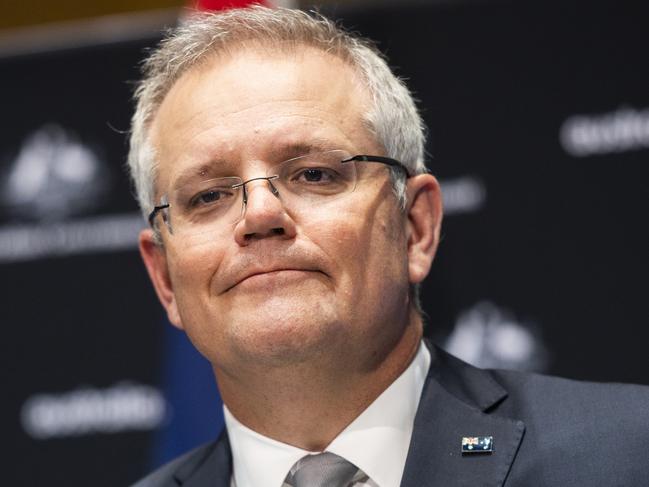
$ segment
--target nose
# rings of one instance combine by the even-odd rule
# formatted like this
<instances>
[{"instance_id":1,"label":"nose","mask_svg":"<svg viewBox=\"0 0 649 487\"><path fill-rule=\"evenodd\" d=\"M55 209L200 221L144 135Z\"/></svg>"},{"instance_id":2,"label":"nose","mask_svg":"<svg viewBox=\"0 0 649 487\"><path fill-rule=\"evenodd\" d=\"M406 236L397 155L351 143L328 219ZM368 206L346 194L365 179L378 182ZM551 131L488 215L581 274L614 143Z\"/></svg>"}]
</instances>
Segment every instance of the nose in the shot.
<instances>
[{"instance_id":1,"label":"nose","mask_svg":"<svg viewBox=\"0 0 649 487\"><path fill-rule=\"evenodd\" d=\"M295 237L296 231L295 223L284 207L279 194L273 185L271 180L264 178L255 178L244 183L243 191L244 205L242 218L235 227L235 240L240 246L245 246L256 240L270 238L291 239Z\"/></svg>"}]
</instances>

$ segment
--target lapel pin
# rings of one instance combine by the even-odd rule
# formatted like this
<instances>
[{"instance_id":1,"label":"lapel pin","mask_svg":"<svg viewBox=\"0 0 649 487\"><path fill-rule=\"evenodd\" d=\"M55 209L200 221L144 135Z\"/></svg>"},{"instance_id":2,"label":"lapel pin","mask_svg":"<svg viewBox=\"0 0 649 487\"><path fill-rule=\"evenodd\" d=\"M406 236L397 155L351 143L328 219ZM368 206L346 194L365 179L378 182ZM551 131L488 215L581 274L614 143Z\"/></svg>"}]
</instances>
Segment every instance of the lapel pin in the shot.
<instances>
[{"instance_id":1,"label":"lapel pin","mask_svg":"<svg viewBox=\"0 0 649 487\"><path fill-rule=\"evenodd\" d=\"M477 437L462 437L461 450L462 453L489 453L493 452L493 436L479 436Z\"/></svg>"}]
</instances>

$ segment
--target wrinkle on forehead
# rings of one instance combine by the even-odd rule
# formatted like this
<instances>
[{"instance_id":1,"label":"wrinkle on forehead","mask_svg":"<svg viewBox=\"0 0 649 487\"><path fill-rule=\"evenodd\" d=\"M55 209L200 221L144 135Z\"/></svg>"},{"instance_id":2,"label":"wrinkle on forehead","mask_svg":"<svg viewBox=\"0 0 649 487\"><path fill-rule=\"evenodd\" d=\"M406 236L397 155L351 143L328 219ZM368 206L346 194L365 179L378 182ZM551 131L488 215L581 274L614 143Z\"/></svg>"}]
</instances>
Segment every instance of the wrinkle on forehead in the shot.
<instances>
[{"instance_id":1,"label":"wrinkle on forehead","mask_svg":"<svg viewBox=\"0 0 649 487\"><path fill-rule=\"evenodd\" d=\"M346 62L335 56L313 48L302 48L289 54L275 50L243 50L225 58L219 57L185 73L174 85L161 105L151 128L151 137L158 152L161 170L183 158L192 160L193 166L205 159L205 153L219 149L235 151L280 136L284 139L291 139L287 131L297 129L301 137L318 136L337 138L346 142L353 138L365 138L370 135L364 122L370 100L362 82L356 73ZM242 136L249 138L242 144Z\"/></svg>"}]
</instances>

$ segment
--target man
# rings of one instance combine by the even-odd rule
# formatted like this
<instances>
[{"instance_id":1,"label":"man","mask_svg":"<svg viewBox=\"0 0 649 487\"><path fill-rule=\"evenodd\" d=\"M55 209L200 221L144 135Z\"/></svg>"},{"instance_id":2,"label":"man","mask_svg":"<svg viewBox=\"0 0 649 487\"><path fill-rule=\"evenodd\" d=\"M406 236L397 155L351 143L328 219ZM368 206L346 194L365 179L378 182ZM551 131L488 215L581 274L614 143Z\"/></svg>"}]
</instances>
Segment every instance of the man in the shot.
<instances>
[{"instance_id":1,"label":"man","mask_svg":"<svg viewBox=\"0 0 649 487\"><path fill-rule=\"evenodd\" d=\"M305 486L606 485L647 485L648 393L645 388L619 385L600 386L510 372L477 370L422 341L422 322L416 288L428 273L438 245L442 211L439 185L423 164L423 127L409 92L368 42L346 33L327 20L298 11L255 8L195 17L173 32L149 58L137 94L129 161L140 204L152 227L140 235L140 249L151 279L172 324L186 332L196 348L211 361L224 404L226 430L215 443L194 450L141 481L137 486Z\"/></svg>"}]
</instances>

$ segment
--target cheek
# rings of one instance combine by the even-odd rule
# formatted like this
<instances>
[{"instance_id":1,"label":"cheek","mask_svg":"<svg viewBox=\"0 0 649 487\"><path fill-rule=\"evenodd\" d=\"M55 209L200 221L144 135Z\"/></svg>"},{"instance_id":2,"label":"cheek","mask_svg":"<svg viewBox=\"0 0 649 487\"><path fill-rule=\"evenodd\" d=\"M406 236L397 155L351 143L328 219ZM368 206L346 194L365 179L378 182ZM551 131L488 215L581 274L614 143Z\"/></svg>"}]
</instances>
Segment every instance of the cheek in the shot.
<instances>
[{"instance_id":1,"label":"cheek","mask_svg":"<svg viewBox=\"0 0 649 487\"><path fill-rule=\"evenodd\" d=\"M356 306L366 299L371 301L380 300L382 295L395 292L402 283L407 289L407 248L402 215L387 202L369 210L359 205L350 205L334 219L330 217L303 227L304 234L310 237L327 255L335 267L334 272L338 282L338 293L344 293Z\"/></svg>"},{"instance_id":2,"label":"cheek","mask_svg":"<svg viewBox=\"0 0 649 487\"><path fill-rule=\"evenodd\" d=\"M180 313L183 318L200 310L202 306L196 306L200 301L209 299L211 283L213 278L217 273L220 264L223 258L223 252L218 250L216 245L205 245L184 249L173 254L170 266L170 273L174 290Z\"/></svg>"},{"instance_id":3,"label":"cheek","mask_svg":"<svg viewBox=\"0 0 649 487\"><path fill-rule=\"evenodd\" d=\"M394 292L402 285L407 287L408 279L407 271L408 267L405 233L399 224L401 220L385 217L376 220L371 231L372 236L367 249L368 267L373 268L373 274L367 281L375 287L387 287L389 292Z\"/></svg>"},{"instance_id":4,"label":"cheek","mask_svg":"<svg viewBox=\"0 0 649 487\"><path fill-rule=\"evenodd\" d=\"M213 350L222 350L222 338L219 334L220 326L215 326L215 318L222 315L221 311L213 308L218 302L211 299L211 289L212 281L223 259L223 252L218 250L218 245L205 245L183 249L173 255L170 265L170 272L177 308L186 334L195 347L205 356L210 359Z\"/></svg>"}]
</instances>

